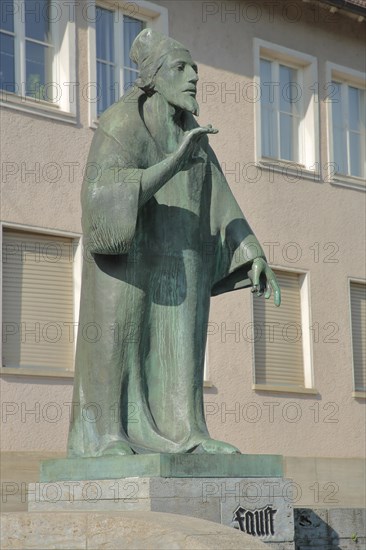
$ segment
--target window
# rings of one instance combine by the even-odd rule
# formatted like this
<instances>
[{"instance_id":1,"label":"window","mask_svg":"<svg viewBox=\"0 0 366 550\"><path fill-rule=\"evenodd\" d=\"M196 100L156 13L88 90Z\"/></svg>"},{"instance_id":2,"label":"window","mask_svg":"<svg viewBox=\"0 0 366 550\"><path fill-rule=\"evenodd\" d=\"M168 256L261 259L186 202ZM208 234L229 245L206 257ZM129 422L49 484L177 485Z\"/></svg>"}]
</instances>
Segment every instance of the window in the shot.
<instances>
[{"instance_id":1,"label":"window","mask_svg":"<svg viewBox=\"0 0 366 550\"><path fill-rule=\"evenodd\" d=\"M74 66L75 52L75 39L74 22L69 19L71 10L67 9L66 4L56 3L51 0L2 0L0 4L0 59L1 63L0 78L0 88L3 92L1 97L11 102L11 93L25 98L32 99L44 106L48 104L68 112L74 112L74 107L70 101L70 83L75 82Z\"/></svg>"},{"instance_id":2,"label":"window","mask_svg":"<svg viewBox=\"0 0 366 550\"><path fill-rule=\"evenodd\" d=\"M15 40L14 23L14 19L11 13L12 5L9 5L11 1L6 2L6 0L1 5L0 30L0 89L7 89L11 92L15 92L15 51L14 44Z\"/></svg>"},{"instance_id":3,"label":"window","mask_svg":"<svg viewBox=\"0 0 366 550\"><path fill-rule=\"evenodd\" d=\"M54 50L54 31L50 22L49 18L45 15L38 13L39 3L33 0L25 0L25 69L26 73L25 78L25 94L33 97L37 97L46 101L50 99L45 88L46 84L53 81L53 74L52 65L55 57Z\"/></svg>"},{"instance_id":4,"label":"window","mask_svg":"<svg viewBox=\"0 0 366 550\"><path fill-rule=\"evenodd\" d=\"M89 76L90 84L96 87L95 99L90 98L89 107L90 125L94 128L98 118L104 111L121 97L135 81L138 73L136 65L129 59L129 53L133 40L144 28L149 27L168 35L168 14L167 9L144 0L136 0L135 2L119 3L109 0L99 0L95 5L95 15L90 14L89 35Z\"/></svg>"},{"instance_id":5,"label":"window","mask_svg":"<svg viewBox=\"0 0 366 550\"><path fill-rule=\"evenodd\" d=\"M298 83L298 70L294 68L266 59L260 59L261 100L261 141L262 153L263 157L270 157L290 161L299 162L299 144L300 112L300 101ZM279 82L279 87L270 87L273 82Z\"/></svg>"},{"instance_id":6,"label":"window","mask_svg":"<svg viewBox=\"0 0 366 550\"><path fill-rule=\"evenodd\" d=\"M350 284L351 314L352 332L353 359L354 373L354 391L366 392L366 283L352 282Z\"/></svg>"},{"instance_id":7,"label":"window","mask_svg":"<svg viewBox=\"0 0 366 550\"><path fill-rule=\"evenodd\" d=\"M99 115L122 96L133 83L137 76L137 66L129 59L129 52L132 44L135 38L144 28L144 22L126 15L121 15L117 12L97 6L96 11L96 44L97 66L97 82L98 94L97 113Z\"/></svg>"},{"instance_id":8,"label":"window","mask_svg":"<svg viewBox=\"0 0 366 550\"><path fill-rule=\"evenodd\" d=\"M365 134L365 92L364 90L340 81L332 80L332 93L331 106L333 147L332 152L332 159L335 164L336 172L340 174L362 178L365 177L365 165L366 161L365 154L366 147Z\"/></svg>"},{"instance_id":9,"label":"window","mask_svg":"<svg viewBox=\"0 0 366 550\"><path fill-rule=\"evenodd\" d=\"M2 363L4 367L15 368L58 370L71 370L73 366L76 335L74 331L78 302L74 290L74 281L79 262L77 258L77 250L74 239L55 235L49 235L4 228L2 248L2 298L3 302L2 315Z\"/></svg>"},{"instance_id":10,"label":"window","mask_svg":"<svg viewBox=\"0 0 366 550\"><path fill-rule=\"evenodd\" d=\"M260 101L256 102L257 154L258 161L262 164L291 163L313 172L317 170L319 154L318 137L317 90L314 84L316 80L316 59L311 56L256 39L254 41L256 84L258 85Z\"/></svg>"},{"instance_id":11,"label":"window","mask_svg":"<svg viewBox=\"0 0 366 550\"><path fill-rule=\"evenodd\" d=\"M275 307L272 300L267 300L253 296L254 334L253 332L255 366L254 389L263 389L306 392L307 391L316 392L312 389L311 354L309 329L310 325L307 304L307 277L301 274L276 270L276 276L281 287L282 301L280 309Z\"/></svg>"}]
</instances>

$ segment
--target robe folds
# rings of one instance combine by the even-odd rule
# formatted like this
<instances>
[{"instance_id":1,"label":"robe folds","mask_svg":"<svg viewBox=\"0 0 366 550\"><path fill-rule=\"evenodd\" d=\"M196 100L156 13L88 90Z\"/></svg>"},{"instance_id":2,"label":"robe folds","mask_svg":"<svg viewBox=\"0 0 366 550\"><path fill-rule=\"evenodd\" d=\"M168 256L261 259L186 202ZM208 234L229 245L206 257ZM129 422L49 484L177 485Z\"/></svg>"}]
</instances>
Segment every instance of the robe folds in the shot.
<instances>
[{"instance_id":1,"label":"robe folds","mask_svg":"<svg viewBox=\"0 0 366 550\"><path fill-rule=\"evenodd\" d=\"M209 438L203 411L203 369L210 300L211 296L251 286L249 275L253 260L265 255L232 194L206 136L199 141L198 162L175 175L141 206L141 178L144 171L166 157L145 126L142 105L147 96L140 90L134 88L102 115L92 142L81 196L84 255L72 415L68 446L68 456L100 456L116 442L124 442L136 453L164 452L169 453L193 452L200 442ZM185 131L198 126L194 117L185 112Z\"/></svg>"}]
</instances>

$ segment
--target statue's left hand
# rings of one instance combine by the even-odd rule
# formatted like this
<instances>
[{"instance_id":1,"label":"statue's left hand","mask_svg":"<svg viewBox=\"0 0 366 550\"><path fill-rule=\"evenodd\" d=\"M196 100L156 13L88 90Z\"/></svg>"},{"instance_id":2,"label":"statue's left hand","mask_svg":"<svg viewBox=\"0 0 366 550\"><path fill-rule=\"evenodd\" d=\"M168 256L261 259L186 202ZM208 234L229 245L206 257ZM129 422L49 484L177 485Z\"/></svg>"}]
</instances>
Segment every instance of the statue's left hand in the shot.
<instances>
[{"instance_id":1,"label":"statue's left hand","mask_svg":"<svg viewBox=\"0 0 366 550\"><path fill-rule=\"evenodd\" d=\"M251 273L252 284L253 284L252 292L257 294L257 296L262 296L265 290L265 299L269 299L273 289L274 295L274 302L277 307L280 306L281 300L281 291L278 282L274 273L263 258L257 258L253 261Z\"/></svg>"}]
</instances>

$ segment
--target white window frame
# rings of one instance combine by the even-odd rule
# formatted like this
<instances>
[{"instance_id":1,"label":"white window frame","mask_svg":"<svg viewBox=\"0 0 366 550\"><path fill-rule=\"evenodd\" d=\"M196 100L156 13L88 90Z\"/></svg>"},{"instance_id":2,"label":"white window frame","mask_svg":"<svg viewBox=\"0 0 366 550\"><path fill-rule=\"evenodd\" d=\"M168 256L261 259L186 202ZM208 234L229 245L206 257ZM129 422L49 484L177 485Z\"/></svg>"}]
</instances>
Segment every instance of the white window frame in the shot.
<instances>
[{"instance_id":1,"label":"white window frame","mask_svg":"<svg viewBox=\"0 0 366 550\"><path fill-rule=\"evenodd\" d=\"M38 114L42 116L76 124L76 98L72 88L76 80L75 18L72 19L72 8L61 3L57 4L60 16L57 21L51 22L54 49L56 53L53 58L52 69L52 82L57 83L57 96L54 102L35 99L25 95L25 78L26 70L25 51L26 47L25 40L25 22L21 20L24 13L24 0L15 0L17 9L14 18L14 31L16 36L14 41L15 71L15 82L18 89L16 93L0 90L0 106L8 108Z\"/></svg>"},{"instance_id":2,"label":"white window frame","mask_svg":"<svg viewBox=\"0 0 366 550\"><path fill-rule=\"evenodd\" d=\"M82 266L82 238L81 234L51 229L6 222L0 222L0 324L2 328L3 317L2 298L3 294L2 269L2 253L3 235L4 229L16 230L58 237L59 236L73 239L73 248L74 252L73 265L73 296L74 304L73 313L73 323L78 323L79 319L79 311L81 284ZM29 367L21 367L17 368L9 367L4 367L1 363L0 368L0 374L40 376L67 378L74 376L74 364L71 370L64 370L60 368L47 368L39 367L35 368ZM74 356L76 351L77 332L75 329L74 338ZM0 356L2 362L3 357L2 350L2 337L0 340Z\"/></svg>"},{"instance_id":3,"label":"white window frame","mask_svg":"<svg viewBox=\"0 0 366 550\"><path fill-rule=\"evenodd\" d=\"M336 161L333 157L333 135L332 112L332 101L328 94L326 101L327 124L328 146L327 154L328 154L329 165L331 169L328 175L328 181L334 184L361 190L366 190L366 179L355 176L342 174L337 173L332 167ZM328 89L331 84L334 80L348 86L352 86L363 89L366 95L366 73L352 69L336 64L330 62L326 62L325 74L326 78L326 88ZM366 165L365 167L365 176L366 174Z\"/></svg>"},{"instance_id":4,"label":"white window frame","mask_svg":"<svg viewBox=\"0 0 366 550\"><path fill-rule=\"evenodd\" d=\"M208 343L206 339L206 347L204 361L204 380L203 384L205 388L209 388L213 387L213 384L209 376L209 360Z\"/></svg>"},{"instance_id":5,"label":"white window frame","mask_svg":"<svg viewBox=\"0 0 366 550\"><path fill-rule=\"evenodd\" d=\"M315 388L313 360L313 343L310 331L312 314L311 313L310 286L310 274L308 271L275 265L271 265L272 269L289 273L294 273L299 275L300 294L301 322L302 338L303 367L304 367L304 388L295 388L289 385L277 386L279 385L261 384L256 383L255 374L255 347L253 341L252 348L252 389L256 391L281 392L283 393L318 394L318 390ZM258 297L252 294L251 305L251 316L253 327L255 322L254 315L254 299L264 299L264 297ZM273 294L270 299L273 299Z\"/></svg>"},{"instance_id":6,"label":"white window frame","mask_svg":"<svg viewBox=\"0 0 366 550\"><path fill-rule=\"evenodd\" d=\"M89 72L88 76L90 84L96 84L97 80L96 30L96 19L95 14L96 6L114 11L119 10L121 15L126 15L145 22L147 27L151 28L164 34L168 34L168 9L144 0L135 0L134 2L117 4L115 0L96 0L90 6L90 21L88 29L89 61L88 66ZM119 28L115 34L115 41L116 63L123 71L123 61L124 57L123 46L123 17L118 17L118 23ZM89 127L96 128L98 124L97 108L97 104L95 100L89 100ZM123 75L120 75L119 82L121 97L123 94Z\"/></svg>"},{"instance_id":7,"label":"white window frame","mask_svg":"<svg viewBox=\"0 0 366 550\"><path fill-rule=\"evenodd\" d=\"M298 83L302 91L301 115L298 140L299 148L298 154L299 160L295 162L272 158L263 157L261 149L261 103L259 94L255 106L255 122L256 162L260 167L276 169L286 167L286 173L292 173L297 176L302 175L313 178L319 174L319 120L318 91L315 85L317 78L317 59L313 56L256 38L253 42L254 60L254 80L256 89L260 91L260 59L263 58L276 63L285 65L298 70ZM304 113L304 104L308 105Z\"/></svg>"},{"instance_id":8,"label":"white window frame","mask_svg":"<svg viewBox=\"0 0 366 550\"><path fill-rule=\"evenodd\" d=\"M351 344L352 364L352 386L353 390L352 393L352 397L357 398L361 398L366 399L366 391L362 391L355 388L355 367L354 363L353 340L353 331L352 320L351 297L351 283L357 283L361 284L366 285L366 279L359 278L353 277L348 277L347 285L348 287L348 298L349 318L350 340Z\"/></svg>"}]
</instances>

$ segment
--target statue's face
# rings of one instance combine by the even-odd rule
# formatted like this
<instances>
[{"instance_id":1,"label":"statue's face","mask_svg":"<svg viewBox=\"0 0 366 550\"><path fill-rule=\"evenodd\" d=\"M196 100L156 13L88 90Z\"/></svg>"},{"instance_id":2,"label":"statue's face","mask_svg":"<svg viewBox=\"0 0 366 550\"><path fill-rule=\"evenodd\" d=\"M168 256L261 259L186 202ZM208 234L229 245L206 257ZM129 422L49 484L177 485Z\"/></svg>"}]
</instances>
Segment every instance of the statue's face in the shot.
<instances>
[{"instance_id":1,"label":"statue's face","mask_svg":"<svg viewBox=\"0 0 366 550\"><path fill-rule=\"evenodd\" d=\"M175 107L197 114L199 109L196 99L198 75L197 72L197 66L192 59L189 53L182 50L173 51L167 55L162 66L157 73L155 77L154 86L155 91L163 95L168 102Z\"/></svg>"}]
</instances>

